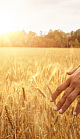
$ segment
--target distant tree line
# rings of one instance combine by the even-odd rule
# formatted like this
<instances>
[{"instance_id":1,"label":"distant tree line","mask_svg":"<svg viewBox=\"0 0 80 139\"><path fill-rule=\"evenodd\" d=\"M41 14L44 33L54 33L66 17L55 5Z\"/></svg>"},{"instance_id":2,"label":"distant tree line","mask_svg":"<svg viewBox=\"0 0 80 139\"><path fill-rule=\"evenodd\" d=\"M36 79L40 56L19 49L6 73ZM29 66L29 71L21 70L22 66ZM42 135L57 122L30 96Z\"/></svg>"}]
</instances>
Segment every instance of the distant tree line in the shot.
<instances>
[{"instance_id":1,"label":"distant tree line","mask_svg":"<svg viewBox=\"0 0 80 139\"><path fill-rule=\"evenodd\" d=\"M80 29L79 29L75 31L71 31L70 33L66 33L60 30L56 30L52 31L51 28L47 34L43 34L42 30L41 32L40 30L40 34L38 37L37 33L30 31L28 32L30 33L26 33L24 29L21 31L10 32L0 35L0 47L32 47L47 48L71 48L69 47L77 48L75 47L80 48Z\"/></svg>"}]
</instances>

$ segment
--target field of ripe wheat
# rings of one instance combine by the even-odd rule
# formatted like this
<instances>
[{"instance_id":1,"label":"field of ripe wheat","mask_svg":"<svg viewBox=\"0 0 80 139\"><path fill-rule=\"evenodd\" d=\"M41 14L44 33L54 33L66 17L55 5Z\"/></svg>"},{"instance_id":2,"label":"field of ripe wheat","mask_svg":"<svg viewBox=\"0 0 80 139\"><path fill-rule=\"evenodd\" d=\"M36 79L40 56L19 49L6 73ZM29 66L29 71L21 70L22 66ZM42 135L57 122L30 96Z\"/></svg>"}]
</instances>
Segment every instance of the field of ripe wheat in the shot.
<instances>
[{"instance_id":1,"label":"field of ripe wheat","mask_svg":"<svg viewBox=\"0 0 80 139\"><path fill-rule=\"evenodd\" d=\"M66 71L69 70L73 69L80 64L80 49L72 49L74 48L67 49L63 48L59 49L58 48L54 49L50 48L46 49L40 48L0 48L0 139L79 139L80 137L80 114L76 117L73 116L73 111L76 106L77 101L78 97L63 115L61 115L57 112L54 111L54 107L57 102L60 98L62 94L60 95L54 103L49 102L52 92L53 93L57 87L69 77L69 75L66 75Z\"/></svg>"}]
</instances>

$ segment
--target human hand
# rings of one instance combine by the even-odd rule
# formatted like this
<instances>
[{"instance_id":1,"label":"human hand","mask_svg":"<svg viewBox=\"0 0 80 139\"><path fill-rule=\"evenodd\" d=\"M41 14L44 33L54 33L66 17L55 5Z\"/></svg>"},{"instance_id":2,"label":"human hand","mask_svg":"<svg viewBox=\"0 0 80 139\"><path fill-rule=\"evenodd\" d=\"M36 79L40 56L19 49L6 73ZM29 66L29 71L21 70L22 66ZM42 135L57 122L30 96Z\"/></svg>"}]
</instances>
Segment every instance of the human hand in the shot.
<instances>
[{"instance_id":1,"label":"human hand","mask_svg":"<svg viewBox=\"0 0 80 139\"><path fill-rule=\"evenodd\" d=\"M71 76L59 86L52 95L50 99L51 102L54 102L56 99L62 92L62 91L66 90L65 91L63 95L55 107L54 110L57 111L59 110L59 113L62 114L65 112L70 105L75 99L79 94L80 96L80 64L79 66L75 68L75 69L71 71L67 71L67 74ZM77 104L77 105L73 113L76 117L80 112L80 97Z\"/></svg>"}]
</instances>

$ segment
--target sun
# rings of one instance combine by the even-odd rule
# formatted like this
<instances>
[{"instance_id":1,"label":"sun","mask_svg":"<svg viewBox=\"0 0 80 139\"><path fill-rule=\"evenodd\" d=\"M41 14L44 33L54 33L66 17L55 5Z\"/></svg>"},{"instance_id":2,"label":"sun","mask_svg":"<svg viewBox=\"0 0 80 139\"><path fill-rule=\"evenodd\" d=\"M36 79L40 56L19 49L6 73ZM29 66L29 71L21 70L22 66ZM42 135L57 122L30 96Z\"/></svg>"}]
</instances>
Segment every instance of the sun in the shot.
<instances>
[{"instance_id":1,"label":"sun","mask_svg":"<svg viewBox=\"0 0 80 139\"><path fill-rule=\"evenodd\" d=\"M0 35L5 33L8 32L12 31L14 27L14 20L12 16L10 14L6 13L2 13L1 15L0 13Z\"/></svg>"}]
</instances>

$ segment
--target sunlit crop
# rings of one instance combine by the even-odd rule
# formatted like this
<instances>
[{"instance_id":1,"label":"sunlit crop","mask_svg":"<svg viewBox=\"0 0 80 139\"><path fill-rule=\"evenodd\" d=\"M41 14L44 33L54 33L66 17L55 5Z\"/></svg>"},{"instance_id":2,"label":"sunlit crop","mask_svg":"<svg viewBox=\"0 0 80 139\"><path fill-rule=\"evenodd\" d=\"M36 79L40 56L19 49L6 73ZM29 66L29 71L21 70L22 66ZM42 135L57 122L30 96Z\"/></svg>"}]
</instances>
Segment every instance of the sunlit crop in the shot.
<instances>
[{"instance_id":1,"label":"sunlit crop","mask_svg":"<svg viewBox=\"0 0 80 139\"><path fill-rule=\"evenodd\" d=\"M58 139L79 139L80 137L80 114L76 117L73 116L73 111L76 106L78 97L63 115L61 115L57 112L54 111L54 107L57 102L60 98L62 94L59 96L55 102L51 103L50 100L51 95L59 85L63 82L70 76L66 74L67 69L68 70L74 69L79 63L80 65L80 50L71 48L70 49L60 48L62 49L56 48L57 49L35 48L0 48L0 138L3 139Z\"/></svg>"}]
</instances>

